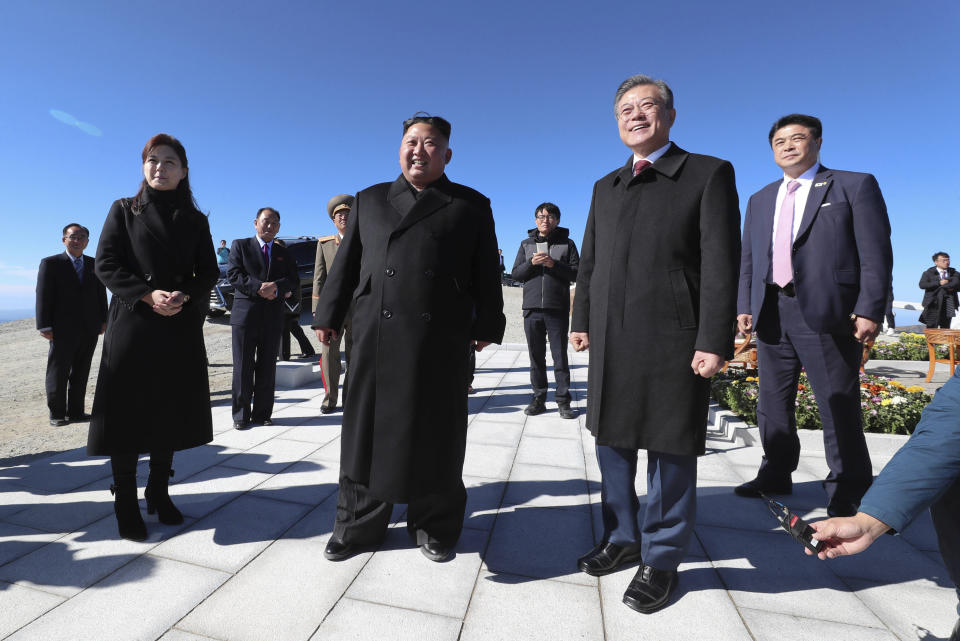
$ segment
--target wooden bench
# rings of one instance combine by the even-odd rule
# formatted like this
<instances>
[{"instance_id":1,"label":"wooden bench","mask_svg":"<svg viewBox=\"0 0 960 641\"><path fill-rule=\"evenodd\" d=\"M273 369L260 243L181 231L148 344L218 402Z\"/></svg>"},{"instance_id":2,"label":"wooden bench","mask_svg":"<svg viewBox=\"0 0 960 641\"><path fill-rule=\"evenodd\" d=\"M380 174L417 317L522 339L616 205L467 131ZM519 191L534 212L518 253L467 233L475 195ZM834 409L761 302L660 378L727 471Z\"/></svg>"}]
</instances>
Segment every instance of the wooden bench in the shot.
<instances>
[{"instance_id":1,"label":"wooden bench","mask_svg":"<svg viewBox=\"0 0 960 641\"><path fill-rule=\"evenodd\" d=\"M935 366L937 363L948 364L950 376L953 376L957 362L957 348L960 347L960 330L954 329L933 329L929 328L924 330L924 334L927 342L929 353L929 370L926 379L926 383L931 381L935 371ZM948 348L948 358L942 359L938 359L936 353L936 345L946 345Z\"/></svg>"}]
</instances>

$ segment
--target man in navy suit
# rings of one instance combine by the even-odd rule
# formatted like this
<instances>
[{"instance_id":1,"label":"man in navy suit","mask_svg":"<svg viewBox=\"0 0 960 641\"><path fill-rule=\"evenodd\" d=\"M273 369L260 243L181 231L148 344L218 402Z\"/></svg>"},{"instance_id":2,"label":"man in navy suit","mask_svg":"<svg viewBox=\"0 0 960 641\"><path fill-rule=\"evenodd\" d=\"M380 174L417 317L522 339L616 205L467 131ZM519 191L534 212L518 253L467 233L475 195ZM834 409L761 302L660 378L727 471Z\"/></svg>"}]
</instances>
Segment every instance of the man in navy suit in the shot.
<instances>
[{"instance_id":1,"label":"man in navy suit","mask_svg":"<svg viewBox=\"0 0 960 641\"><path fill-rule=\"evenodd\" d=\"M84 412L84 401L91 362L99 336L105 331L107 310L106 289L94 273L94 258L82 255L89 242L88 228L72 222L63 229L62 239L66 252L42 259L39 269L36 292L36 323L40 334L50 342L46 375L46 392L51 425L62 426L69 422L89 418Z\"/></svg>"},{"instance_id":2,"label":"man in navy suit","mask_svg":"<svg viewBox=\"0 0 960 641\"><path fill-rule=\"evenodd\" d=\"M283 299L300 297L299 278L295 260L287 249L273 242L280 225L280 214L274 209L267 207L259 210L255 219L256 235L250 238L234 240L229 254L228 279L235 289L231 316L233 361L232 404L235 429L248 429L252 423L272 424L271 417L274 399L276 364L284 318Z\"/></svg>"},{"instance_id":3,"label":"man in navy suit","mask_svg":"<svg viewBox=\"0 0 960 641\"><path fill-rule=\"evenodd\" d=\"M800 446L796 431L795 400L800 370L805 369L817 401L822 423L829 474L824 482L830 516L852 516L872 481L872 468L862 429L858 372L864 343L876 337L883 318L892 269L890 226L884 201L876 179L870 174L831 170L819 164L823 125L816 117L794 114L778 119L768 134L775 160L785 176L754 194L749 200L744 225L737 309L739 330L746 332L756 327L760 377L758 420L764 455L756 478L734 489L739 496L756 497L764 493L791 494L791 474L798 466Z\"/></svg>"}]
</instances>

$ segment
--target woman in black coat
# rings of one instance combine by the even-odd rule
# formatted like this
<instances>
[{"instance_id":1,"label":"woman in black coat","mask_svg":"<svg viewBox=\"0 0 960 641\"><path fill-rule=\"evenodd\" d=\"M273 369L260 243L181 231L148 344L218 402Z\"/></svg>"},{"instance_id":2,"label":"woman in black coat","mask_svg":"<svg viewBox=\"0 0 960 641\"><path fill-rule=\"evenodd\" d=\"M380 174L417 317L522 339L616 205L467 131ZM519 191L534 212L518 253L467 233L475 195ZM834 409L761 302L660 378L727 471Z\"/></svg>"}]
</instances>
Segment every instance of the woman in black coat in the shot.
<instances>
[{"instance_id":1,"label":"woman in black coat","mask_svg":"<svg viewBox=\"0 0 960 641\"><path fill-rule=\"evenodd\" d=\"M150 453L150 472L145 494L149 514L156 512L161 523L178 524L184 519L168 496L173 452L212 441L212 418L202 330L203 303L219 274L214 254L208 250L212 242L207 219L196 207L187 176L187 160L183 144L168 134L157 134L146 143L142 153L144 180L135 198L115 200L104 223L96 256L96 274L112 294L87 446L87 455L111 457L116 512L120 537L143 541L147 535L137 498L136 464L140 453Z\"/></svg>"}]
</instances>

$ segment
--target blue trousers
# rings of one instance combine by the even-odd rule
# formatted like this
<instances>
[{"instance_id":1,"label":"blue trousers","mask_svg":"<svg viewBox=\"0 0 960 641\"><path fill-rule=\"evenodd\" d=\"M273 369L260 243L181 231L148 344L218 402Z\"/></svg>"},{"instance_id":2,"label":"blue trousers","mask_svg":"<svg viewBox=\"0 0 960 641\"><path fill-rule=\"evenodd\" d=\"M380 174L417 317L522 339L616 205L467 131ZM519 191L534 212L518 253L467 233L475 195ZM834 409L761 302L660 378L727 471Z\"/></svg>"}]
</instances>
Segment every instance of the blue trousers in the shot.
<instances>
[{"instance_id":1,"label":"blue trousers","mask_svg":"<svg viewBox=\"0 0 960 641\"><path fill-rule=\"evenodd\" d=\"M601 489L602 511L604 529L603 540L622 546L629 546L640 542L643 562L659 570L674 571L686 555L695 524L697 457L647 451L647 502L642 521L639 520L639 501L634 486L637 470L638 450L597 445L596 450L602 477Z\"/></svg>"}]
</instances>

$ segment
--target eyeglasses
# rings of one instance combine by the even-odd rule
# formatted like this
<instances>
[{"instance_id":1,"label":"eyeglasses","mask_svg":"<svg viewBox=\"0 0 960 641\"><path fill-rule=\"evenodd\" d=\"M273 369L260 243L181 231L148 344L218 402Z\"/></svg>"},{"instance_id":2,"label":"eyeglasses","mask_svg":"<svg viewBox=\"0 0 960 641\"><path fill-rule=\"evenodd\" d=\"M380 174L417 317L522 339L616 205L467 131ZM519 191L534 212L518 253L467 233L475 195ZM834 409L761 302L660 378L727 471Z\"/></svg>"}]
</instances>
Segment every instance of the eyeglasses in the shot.
<instances>
[{"instance_id":1,"label":"eyeglasses","mask_svg":"<svg viewBox=\"0 0 960 641\"><path fill-rule=\"evenodd\" d=\"M86 235L69 235L64 237L68 240L84 240L88 238L88 236Z\"/></svg>"},{"instance_id":2,"label":"eyeglasses","mask_svg":"<svg viewBox=\"0 0 960 641\"><path fill-rule=\"evenodd\" d=\"M539 221L554 220L558 219L555 215L551 214L536 214L535 218Z\"/></svg>"},{"instance_id":3,"label":"eyeglasses","mask_svg":"<svg viewBox=\"0 0 960 641\"><path fill-rule=\"evenodd\" d=\"M650 114L661 105L656 101L650 100L646 100L640 103L628 103L623 105L620 109L617 115L620 120L627 120L639 111L645 114Z\"/></svg>"}]
</instances>

